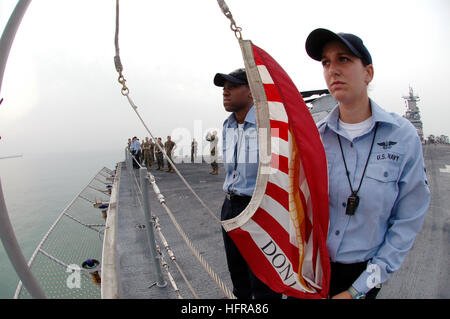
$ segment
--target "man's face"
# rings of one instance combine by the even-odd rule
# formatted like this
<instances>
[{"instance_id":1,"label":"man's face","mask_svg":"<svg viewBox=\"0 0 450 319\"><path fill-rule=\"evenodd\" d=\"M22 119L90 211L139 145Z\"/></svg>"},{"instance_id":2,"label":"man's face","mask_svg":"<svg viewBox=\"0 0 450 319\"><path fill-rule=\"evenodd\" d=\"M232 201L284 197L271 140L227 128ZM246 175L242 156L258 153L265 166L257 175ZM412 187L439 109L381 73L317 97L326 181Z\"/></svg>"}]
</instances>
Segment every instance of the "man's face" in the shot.
<instances>
[{"instance_id":1,"label":"man's face","mask_svg":"<svg viewBox=\"0 0 450 319\"><path fill-rule=\"evenodd\" d=\"M227 112L235 112L240 110L246 107L252 100L251 92L249 86L247 85L236 84L228 81L226 81L224 85L223 92L223 101L224 107Z\"/></svg>"}]
</instances>

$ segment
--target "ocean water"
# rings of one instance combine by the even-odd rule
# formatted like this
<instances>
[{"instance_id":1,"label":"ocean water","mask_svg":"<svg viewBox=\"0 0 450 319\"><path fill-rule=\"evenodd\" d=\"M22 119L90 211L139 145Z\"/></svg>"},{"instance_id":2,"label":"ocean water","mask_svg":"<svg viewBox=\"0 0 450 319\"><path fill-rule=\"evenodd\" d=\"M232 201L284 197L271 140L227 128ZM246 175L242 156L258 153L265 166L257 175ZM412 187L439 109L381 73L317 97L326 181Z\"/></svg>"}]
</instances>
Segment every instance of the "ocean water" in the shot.
<instances>
[{"instance_id":1,"label":"ocean water","mask_svg":"<svg viewBox=\"0 0 450 319\"><path fill-rule=\"evenodd\" d=\"M85 187L98 171L105 167L113 170L117 162L124 161L124 151L119 149L112 151L68 153L38 154L26 154L22 157L18 158L0 159L0 178L9 215L24 256L28 260L43 237L55 220L81 189ZM12 298L19 280L8 258L3 246L0 241L0 299Z\"/></svg>"}]
</instances>

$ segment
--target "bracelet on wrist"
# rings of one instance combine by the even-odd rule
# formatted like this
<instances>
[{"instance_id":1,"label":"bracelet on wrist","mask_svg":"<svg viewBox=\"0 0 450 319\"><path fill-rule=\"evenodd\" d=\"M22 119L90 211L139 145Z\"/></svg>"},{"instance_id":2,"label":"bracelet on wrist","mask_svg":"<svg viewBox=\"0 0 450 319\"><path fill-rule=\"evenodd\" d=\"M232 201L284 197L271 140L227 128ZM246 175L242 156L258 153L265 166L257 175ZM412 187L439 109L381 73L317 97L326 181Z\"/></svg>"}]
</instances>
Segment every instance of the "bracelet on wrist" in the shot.
<instances>
[{"instance_id":1,"label":"bracelet on wrist","mask_svg":"<svg viewBox=\"0 0 450 319\"><path fill-rule=\"evenodd\" d=\"M361 292L359 292L352 286L351 285L349 289L348 287L348 290L351 295L353 299L365 299L365 294Z\"/></svg>"}]
</instances>

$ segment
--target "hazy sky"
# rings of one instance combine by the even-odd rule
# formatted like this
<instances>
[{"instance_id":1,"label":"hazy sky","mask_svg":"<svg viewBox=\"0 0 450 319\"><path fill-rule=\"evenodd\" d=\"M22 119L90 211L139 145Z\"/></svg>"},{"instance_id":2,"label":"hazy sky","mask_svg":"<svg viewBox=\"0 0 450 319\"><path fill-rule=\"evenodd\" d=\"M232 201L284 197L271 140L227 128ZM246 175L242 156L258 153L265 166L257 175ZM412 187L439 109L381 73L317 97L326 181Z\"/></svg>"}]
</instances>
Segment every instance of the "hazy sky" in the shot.
<instances>
[{"instance_id":1,"label":"hazy sky","mask_svg":"<svg viewBox=\"0 0 450 319\"><path fill-rule=\"evenodd\" d=\"M124 147L128 136L148 136L127 101L121 94L114 63L115 1L97 0L34 0L30 5L19 29L10 54L0 94L4 100L0 107L0 156L41 152L112 150ZM405 104L402 98L412 86L421 99L419 103L425 134L450 134L450 81L450 0L309 1L279 0L226 0L245 39L251 40L274 57L288 73L300 91L326 88L320 64L307 56L304 47L306 37L314 28L323 27L336 32L352 32L362 37L373 58L375 74L369 95L386 110L404 115ZM137 0L127 1L121 0L120 37L121 57L130 94L154 135L165 137L170 134L180 143L188 143L192 137L203 139L207 129L220 128L227 115L223 108L220 88L213 86L213 78L216 72L227 73L243 65L240 49L227 20L218 7L216 0L172 1ZM0 30L4 27L17 1L13 0L0 0Z\"/></svg>"}]
</instances>

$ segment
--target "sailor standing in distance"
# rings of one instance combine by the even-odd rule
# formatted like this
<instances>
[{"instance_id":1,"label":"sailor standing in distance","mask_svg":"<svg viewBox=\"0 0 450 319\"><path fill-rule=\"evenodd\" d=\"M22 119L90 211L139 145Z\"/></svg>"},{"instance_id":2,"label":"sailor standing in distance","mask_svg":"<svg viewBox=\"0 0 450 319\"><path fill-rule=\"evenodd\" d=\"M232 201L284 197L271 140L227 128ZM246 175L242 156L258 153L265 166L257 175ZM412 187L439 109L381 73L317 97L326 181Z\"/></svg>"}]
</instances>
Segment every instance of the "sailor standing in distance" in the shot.
<instances>
[{"instance_id":1,"label":"sailor standing in distance","mask_svg":"<svg viewBox=\"0 0 450 319\"><path fill-rule=\"evenodd\" d=\"M223 127L223 158L226 175L223 188L227 195L224 201L221 212L221 220L227 220L238 216L246 207L250 201L253 194L256 182L258 167L258 159L257 155L258 149L256 119L253 98L249 87L246 73L244 69L239 69L227 74L217 73L214 78L215 85L223 88L223 102L226 112L233 112L225 121ZM256 277L250 269L247 263L226 231L222 229L228 267L233 285L233 292L238 299L282 298L282 295L273 291Z\"/></svg>"},{"instance_id":2,"label":"sailor standing in distance","mask_svg":"<svg viewBox=\"0 0 450 319\"><path fill-rule=\"evenodd\" d=\"M139 141L139 139L135 136L134 136L131 142L130 149L130 151L134 158L133 163L133 167L137 169L139 168L140 157L141 153L140 149L141 147Z\"/></svg>"},{"instance_id":3,"label":"sailor standing in distance","mask_svg":"<svg viewBox=\"0 0 450 319\"><path fill-rule=\"evenodd\" d=\"M218 141L217 131L213 131L212 133L210 132L207 133L206 140L211 143L210 144L210 158L212 170L209 174L216 175L218 175L218 168L217 159L218 153L217 149Z\"/></svg>"},{"instance_id":4,"label":"sailor standing in distance","mask_svg":"<svg viewBox=\"0 0 450 319\"><path fill-rule=\"evenodd\" d=\"M165 151L166 153L168 158L167 163L168 167L167 172L171 172L171 173L175 172L172 166L169 161L170 158L170 161L174 161L172 159L172 154L176 147L176 143L171 140L171 136L167 136L167 140L164 145Z\"/></svg>"},{"instance_id":5,"label":"sailor standing in distance","mask_svg":"<svg viewBox=\"0 0 450 319\"><path fill-rule=\"evenodd\" d=\"M387 280L391 274L399 269L422 226L424 218L430 202L430 194L427 184L421 142L415 129L409 121L394 113L388 113L368 97L367 88L374 75L371 55L360 38L352 34L344 33L337 34L325 29L316 29L310 33L306 41L306 51L310 57L322 63L324 76L328 89L338 103L328 116L318 124L327 157L329 181L329 206L330 220L327 245L331 263L330 298L375 298L379 291L379 285Z\"/></svg>"}]
</instances>

